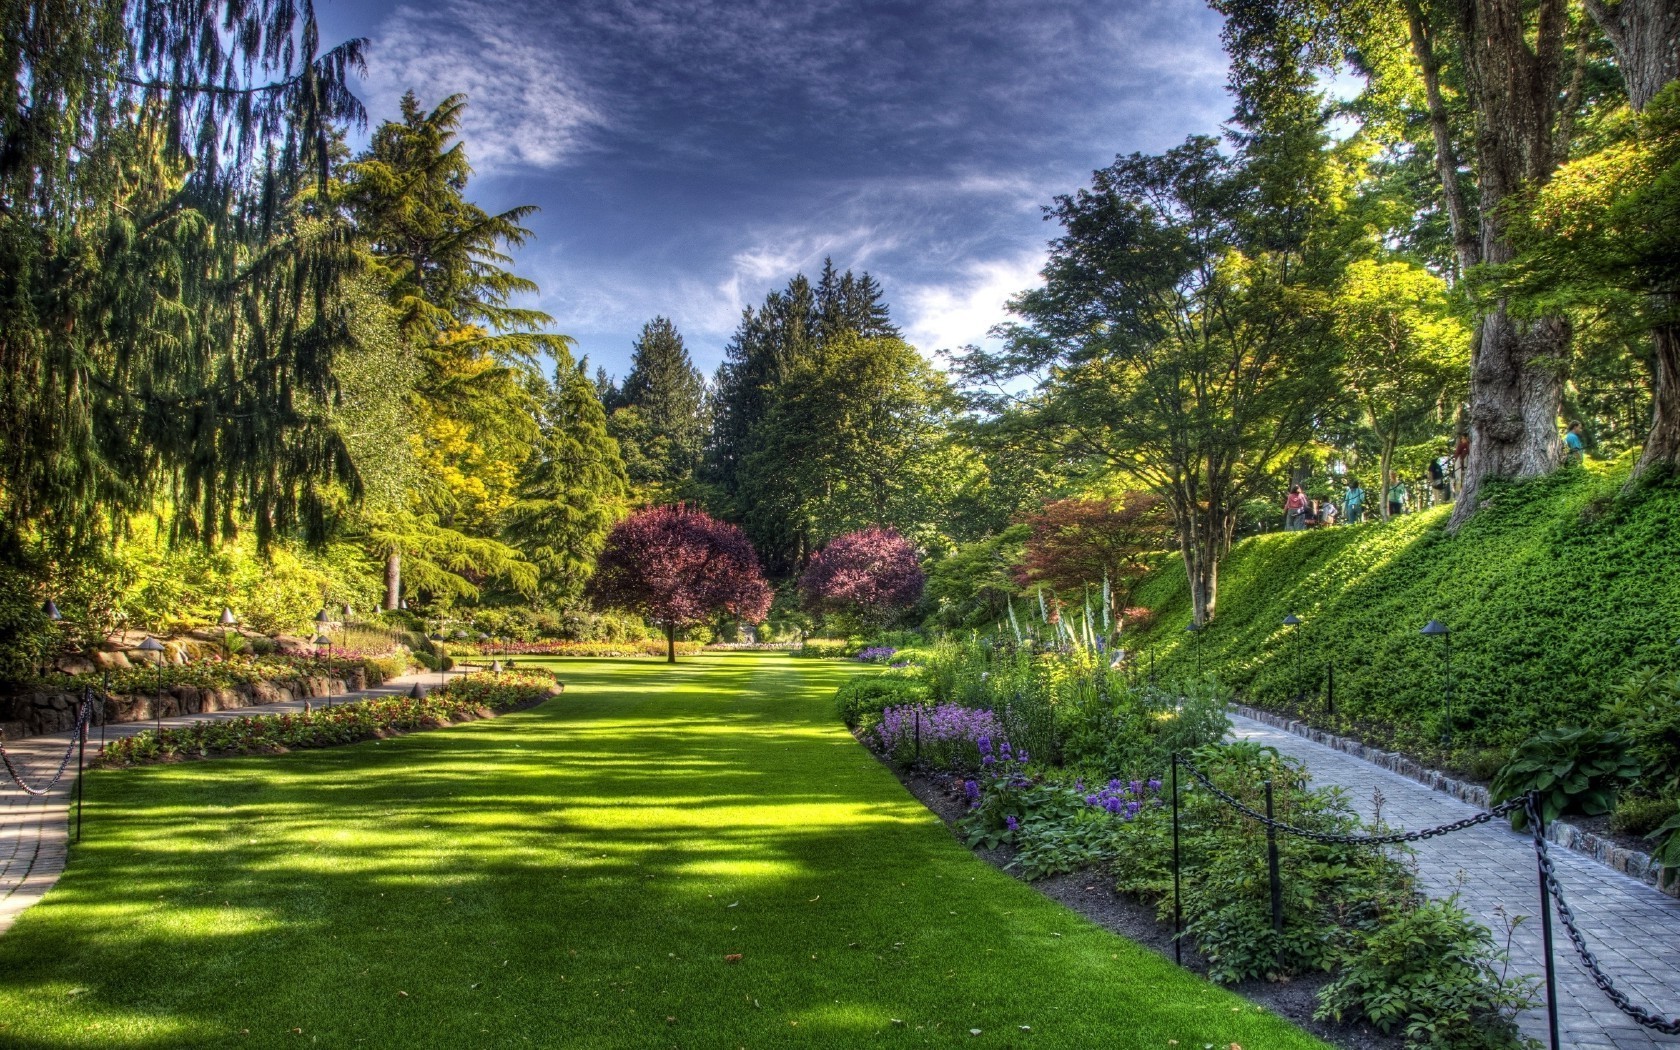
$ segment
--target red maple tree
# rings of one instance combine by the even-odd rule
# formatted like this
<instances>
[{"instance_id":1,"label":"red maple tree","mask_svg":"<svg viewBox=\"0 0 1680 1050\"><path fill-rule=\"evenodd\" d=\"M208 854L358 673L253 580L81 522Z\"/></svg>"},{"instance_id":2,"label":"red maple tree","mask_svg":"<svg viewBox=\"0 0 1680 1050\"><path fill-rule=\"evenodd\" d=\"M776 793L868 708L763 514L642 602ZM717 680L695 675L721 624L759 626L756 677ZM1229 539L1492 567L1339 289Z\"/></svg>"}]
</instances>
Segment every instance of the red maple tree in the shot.
<instances>
[{"instance_id":1,"label":"red maple tree","mask_svg":"<svg viewBox=\"0 0 1680 1050\"><path fill-rule=\"evenodd\" d=\"M1047 503L1039 513L1025 518L1032 531L1015 578L1022 587L1041 585L1066 595L1080 594L1088 587L1099 585L1105 577L1110 581L1114 614L1130 618L1143 611L1129 608L1129 598L1136 583L1148 570L1147 555L1172 548L1175 533L1162 498L1146 492L1127 492L1116 501L1093 499L1063 499Z\"/></svg>"},{"instance_id":2,"label":"red maple tree","mask_svg":"<svg viewBox=\"0 0 1680 1050\"><path fill-rule=\"evenodd\" d=\"M750 542L736 526L719 521L697 509L678 505L643 509L615 525L604 544L588 592L602 606L634 612L658 623L666 632L668 662L675 663L675 637L677 630L723 612L754 624L764 619L773 596Z\"/></svg>"},{"instance_id":3,"label":"red maple tree","mask_svg":"<svg viewBox=\"0 0 1680 1050\"><path fill-rule=\"evenodd\" d=\"M797 583L805 606L811 612L848 612L879 627L920 600L926 579L912 545L895 530L873 527L840 536L829 543L811 562Z\"/></svg>"}]
</instances>

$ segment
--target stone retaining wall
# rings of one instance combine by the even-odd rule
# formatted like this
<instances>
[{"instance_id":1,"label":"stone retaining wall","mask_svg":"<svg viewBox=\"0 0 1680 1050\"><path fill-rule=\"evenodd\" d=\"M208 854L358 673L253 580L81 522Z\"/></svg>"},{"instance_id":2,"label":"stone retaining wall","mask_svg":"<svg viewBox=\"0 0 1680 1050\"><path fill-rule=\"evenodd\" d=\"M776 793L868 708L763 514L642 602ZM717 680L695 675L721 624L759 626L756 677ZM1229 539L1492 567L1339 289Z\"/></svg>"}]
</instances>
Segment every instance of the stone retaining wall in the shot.
<instances>
[{"instance_id":1,"label":"stone retaining wall","mask_svg":"<svg viewBox=\"0 0 1680 1050\"><path fill-rule=\"evenodd\" d=\"M149 721L157 718L235 709L300 699L335 696L368 688L365 675L357 670L344 679L312 676L218 688L179 685L167 688L161 693L115 694L107 701L104 721L111 723ZM81 701L81 693L54 692L24 694L0 699L0 729L8 740L68 731L74 728L77 704ZM96 701L93 725L102 722Z\"/></svg>"},{"instance_id":2,"label":"stone retaining wall","mask_svg":"<svg viewBox=\"0 0 1680 1050\"><path fill-rule=\"evenodd\" d=\"M1237 714L1348 754L1382 768L1417 781L1481 809L1490 808L1488 790L1482 786L1449 777L1399 753L1386 751L1313 727L1305 722L1246 705L1234 703L1229 706ZM1546 838L1559 846L1585 855L1613 869L1654 887L1671 897L1680 897L1680 878L1643 852L1619 846L1612 841L1559 820L1548 824Z\"/></svg>"}]
</instances>

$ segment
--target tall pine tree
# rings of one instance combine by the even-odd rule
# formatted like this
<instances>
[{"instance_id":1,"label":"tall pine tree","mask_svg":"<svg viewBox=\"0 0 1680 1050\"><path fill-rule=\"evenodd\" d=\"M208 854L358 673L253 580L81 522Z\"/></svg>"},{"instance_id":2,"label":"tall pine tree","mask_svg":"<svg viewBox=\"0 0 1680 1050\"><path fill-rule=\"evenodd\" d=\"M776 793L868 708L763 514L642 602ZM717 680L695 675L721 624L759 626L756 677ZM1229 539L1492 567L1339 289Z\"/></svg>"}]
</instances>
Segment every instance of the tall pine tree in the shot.
<instances>
[{"instance_id":1,"label":"tall pine tree","mask_svg":"<svg viewBox=\"0 0 1680 1050\"><path fill-rule=\"evenodd\" d=\"M707 427L705 379L694 365L674 324L662 316L646 324L634 347L631 368L620 387L611 388L613 403L608 428L618 441L630 480L646 503L668 502L682 497L684 487L693 478L704 443Z\"/></svg>"},{"instance_id":2,"label":"tall pine tree","mask_svg":"<svg viewBox=\"0 0 1680 1050\"><path fill-rule=\"evenodd\" d=\"M505 534L540 571L539 594L556 605L568 605L580 597L611 527L626 513L627 477L617 444L608 431L607 418L584 361L574 365L567 358L561 362L544 403L541 437L535 454L526 464L515 504L507 511Z\"/></svg>"}]
</instances>

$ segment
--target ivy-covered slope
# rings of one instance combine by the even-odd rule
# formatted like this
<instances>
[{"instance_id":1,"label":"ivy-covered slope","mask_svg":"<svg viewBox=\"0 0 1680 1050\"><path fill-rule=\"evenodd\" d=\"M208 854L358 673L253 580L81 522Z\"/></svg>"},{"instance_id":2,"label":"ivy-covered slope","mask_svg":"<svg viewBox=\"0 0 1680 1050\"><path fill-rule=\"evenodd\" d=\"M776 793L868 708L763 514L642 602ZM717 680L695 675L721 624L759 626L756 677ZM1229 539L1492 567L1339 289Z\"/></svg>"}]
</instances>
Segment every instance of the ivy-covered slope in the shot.
<instances>
[{"instance_id":1,"label":"ivy-covered slope","mask_svg":"<svg viewBox=\"0 0 1680 1050\"><path fill-rule=\"evenodd\" d=\"M1437 754L1445 725L1442 639L1419 634L1426 621L1437 618L1450 627L1455 748L1511 746L1541 727L1578 724L1588 720L1635 671L1648 668L1680 669L1680 486L1673 479L1624 496L1619 493L1628 471L1626 463L1569 470L1527 483L1494 487L1482 510L1455 535L1446 533L1447 507L1390 522L1255 537L1239 543L1221 567L1217 616L1200 638L1202 664L1259 706L1301 711L1321 726L1358 732L1417 752ZM1144 580L1134 600L1155 614L1130 640L1146 666L1153 651L1165 676L1194 674L1196 636L1186 633L1190 604L1182 564L1174 557ZM1334 710L1325 709L1325 678L1334 666ZM1294 636L1281 622L1291 612L1303 619ZM1303 684L1308 696L1299 706L1293 701Z\"/></svg>"}]
</instances>

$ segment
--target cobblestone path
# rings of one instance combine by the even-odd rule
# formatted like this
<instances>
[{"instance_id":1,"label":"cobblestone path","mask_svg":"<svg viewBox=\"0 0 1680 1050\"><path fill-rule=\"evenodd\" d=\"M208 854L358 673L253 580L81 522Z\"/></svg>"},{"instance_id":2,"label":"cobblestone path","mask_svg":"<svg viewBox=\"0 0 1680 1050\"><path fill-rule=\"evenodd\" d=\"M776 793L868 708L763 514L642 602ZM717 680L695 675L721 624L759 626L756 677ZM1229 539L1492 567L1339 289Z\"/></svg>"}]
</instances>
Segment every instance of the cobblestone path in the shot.
<instances>
[{"instance_id":1,"label":"cobblestone path","mask_svg":"<svg viewBox=\"0 0 1680 1050\"><path fill-rule=\"evenodd\" d=\"M1671 1017L1680 1010L1680 901L1579 854L1555 846L1551 852L1564 894L1599 962L1636 1004ZM1463 906L1497 932L1504 929L1504 915L1528 915L1513 939L1512 961L1528 973L1543 973L1537 870L1530 836L1514 832L1501 820L1414 844L1421 881L1433 897L1458 892ZM1474 807L1400 775L1280 729L1233 714L1233 735L1274 746L1282 753L1305 761L1316 785L1341 785L1363 817L1371 818L1375 792L1382 792L1384 821L1397 828L1417 829L1451 822L1480 812ZM1641 1027L1618 1011L1590 979L1560 925L1554 921L1561 1046L1581 1050L1644 1050L1651 1047L1680 1047L1680 1037L1661 1036ZM1523 1017L1524 1030L1544 1042L1548 1038L1544 1007Z\"/></svg>"}]
</instances>

